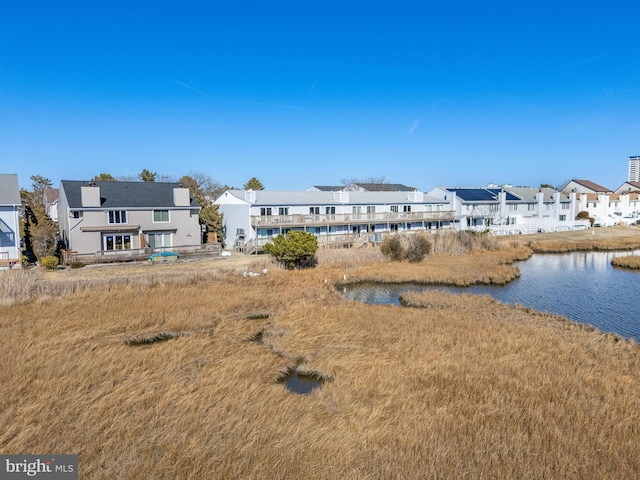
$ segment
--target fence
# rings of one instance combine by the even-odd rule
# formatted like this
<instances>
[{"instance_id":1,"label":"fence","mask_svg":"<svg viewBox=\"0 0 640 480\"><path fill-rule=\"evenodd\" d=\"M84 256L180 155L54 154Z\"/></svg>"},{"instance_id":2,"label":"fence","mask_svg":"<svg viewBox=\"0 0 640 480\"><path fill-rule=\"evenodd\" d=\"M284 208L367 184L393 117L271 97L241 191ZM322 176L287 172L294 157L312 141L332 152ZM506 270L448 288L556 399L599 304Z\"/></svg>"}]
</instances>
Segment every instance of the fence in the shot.
<instances>
[{"instance_id":1,"label":"fence","mask_svg":"<svg viewBox=\"0 0 640 480\"><path fill-rule=\"evenodd\" d=\"M220 255L222 248L220 243L209 243L206 244L194 246L160 247L154 248L149 247L136 249L100 251L89 254L81 254L76 251L70 250L63 250L61 254L61 260L63 265L68 265L72 262L80 262L84 264L127 262L148 260L151 255L156 253L175 252L181 257L189 257L209 255Z\"/></svg>"}]
</instances>

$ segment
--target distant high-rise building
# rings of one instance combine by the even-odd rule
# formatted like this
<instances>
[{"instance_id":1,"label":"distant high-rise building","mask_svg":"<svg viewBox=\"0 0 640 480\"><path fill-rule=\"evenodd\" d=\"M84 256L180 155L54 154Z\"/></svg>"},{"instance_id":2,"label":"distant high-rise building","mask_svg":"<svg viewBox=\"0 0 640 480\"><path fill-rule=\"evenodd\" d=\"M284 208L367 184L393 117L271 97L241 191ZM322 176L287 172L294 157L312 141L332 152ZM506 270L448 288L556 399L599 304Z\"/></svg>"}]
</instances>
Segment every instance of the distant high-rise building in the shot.
<instances>
[{"instance_id":1,"label":"distant high-rise building","mask_svg":"<svg viewBox=\"0 0 640 480\"><path fill-rule=\"evenodd\" d=\"M636 182L640 182L640 156L629 156L629 160L628 181Z\"/></svg>"}]
</instances>

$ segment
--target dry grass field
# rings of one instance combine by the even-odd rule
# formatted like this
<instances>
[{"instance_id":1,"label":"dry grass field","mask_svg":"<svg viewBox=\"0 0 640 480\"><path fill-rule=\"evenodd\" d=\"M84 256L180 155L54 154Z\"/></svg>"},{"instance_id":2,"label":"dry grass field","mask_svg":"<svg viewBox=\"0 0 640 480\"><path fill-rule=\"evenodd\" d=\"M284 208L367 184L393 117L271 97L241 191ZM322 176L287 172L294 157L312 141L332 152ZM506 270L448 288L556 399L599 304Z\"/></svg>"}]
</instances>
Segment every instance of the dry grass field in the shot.
<instances>
[{"instance_id":1,"label":"dry grass field","mask_svg":"<svg viewBox=\"0 0 640 480\"><path fill-rule=\"evenodd\" d=\"M0 272L0 290L5 300L0 310L0 453L78 453L81 479L484 479L529 479L640 478L640 349L638 344L526 308L502 305L487 297L427 293L404 296L405 307L346 302L332 285L345 280L417 281L454 284L503 283L520 274L512 261L529 257L533 246L518 239L500 240L504 247L455 255L430 255L422 263L386 262L376 249L321 252L316 269L288 272L270 264L268 258L236 258L162 265L139 264L47 272ZM289 392L276 380L289 369L326 379L322 387L305 396ZM260 272L267 266L267 275L243 276L242 271ZM640 232L629 229L628 238L640 241Z\"/></svg>"},{"instance_id":2,"label":"dry grass field","mask_svg":"<svg viewBox=\"0 0 640 480\"><path fill-rule=\"evenodd\" d=\"M519 244L529 246L536 253L561 253L575 251L607 251L640 249L640 229L636 226L625 226L621 226L601 228L592 228L588 230L536 234L505 237L498 237L498 242L510 244Z\"/></svg>"},{"instance_id":3,"label":"dry grass field","mask_svg":"<svg viewBox=\"0 0 640 480\"><path fill-rule=\"evenodd\" d=\"M624 257L617 257L612 260L612 264L617 267L627 268L634 270L640 269L640 255L631 255Z\"/></svg>"}]
</instances>

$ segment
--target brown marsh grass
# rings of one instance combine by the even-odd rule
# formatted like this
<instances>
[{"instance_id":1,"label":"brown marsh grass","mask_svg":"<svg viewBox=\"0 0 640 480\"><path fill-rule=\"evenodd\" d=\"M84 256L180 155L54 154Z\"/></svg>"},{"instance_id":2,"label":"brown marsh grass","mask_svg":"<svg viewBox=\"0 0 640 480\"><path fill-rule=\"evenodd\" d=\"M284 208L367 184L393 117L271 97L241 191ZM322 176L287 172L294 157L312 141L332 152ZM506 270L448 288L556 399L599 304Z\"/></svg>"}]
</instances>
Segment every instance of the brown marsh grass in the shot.
<instances>
[{"instance_id":1,"label":"brown marsh grass","mask_svg":"<svg viewBox=\"0 0 640 480\"><path fill-rule=\"evenodd\" d=\"M524 260L530 257L532 253L528 247L520 246L487 251L475 250L464 256L448 255L428 255L421 263L403 262L385 262L373 264L366 264L358 268L346 269L341 283L366 282L399 283L404 282L466 286L474 284L505 284L520 276L519 269L513 263L519 260Z\"/></svg>"},{"instance_id":2,"label":"brown marsh grass","mask_svg":"<svg viewBox=\"0 0 640 480\"><path fill-rule=\"evenodd\" d=\"M619 257L615 257L611 262L613 266L620 267L630 269L640 269L640 255L631 255L629 256Z\"/></svg>"},{"instance_id":3,"label":"brown marsh grass","mask_svg":"<svg viewBox=\"0 0 640 480\"><path fill-rule=\"evenodd\" d=\"M614 227L594 228L586 230L566 232L549 233L503 237L497 238L498 242L512 244L520 244L529 246L536 253L563 253L575 251L608 251L640 249L640 229L634 226L618 226Z\"/></svg>"},{"instance_id":4,"label":"brown marsh grass","mask_svg":"<svg viewBox=\"0 0 640 480\"><path fill-rule=\"evenodd\" d=\"M305 271L269 270L269 274L251 277L202 265L179 280L134 285L123 282L110 288L80 288L63 296L0 307L0 453L79 453L81 478L230 479L496 478L638 478L640 474L640 352L638 344L526 308L503 305L487 297L459 296L444 293L404 296L411 308L345 302L333 286L345 276L357 279L373 276L374 266L351 266L345 261L340 266L323 266ZM462 264L449 278L473 282L492 278L494 268L505 267L528 250L515 248L507 252L493 251L458 257L430 258L419 264L391 263L397 278L435 278ZM306 397L289 393L277 380L290 368L324 377L328 382ZM158 336L167 341L129 342Z\"/></svg>"}]
</instances>

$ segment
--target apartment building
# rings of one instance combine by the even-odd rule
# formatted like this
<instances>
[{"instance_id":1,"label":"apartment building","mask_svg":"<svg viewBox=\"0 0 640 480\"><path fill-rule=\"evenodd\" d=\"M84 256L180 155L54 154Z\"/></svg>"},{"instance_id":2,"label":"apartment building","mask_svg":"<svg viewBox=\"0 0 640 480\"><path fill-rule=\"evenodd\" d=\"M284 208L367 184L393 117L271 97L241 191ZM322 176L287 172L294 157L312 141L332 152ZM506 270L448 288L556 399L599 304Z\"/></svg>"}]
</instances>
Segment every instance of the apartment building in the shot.
<instances>
[{"instance_id":1,"label":"apartment building","mask_svg":"<svg viewBox=\"0 0 640 480\"><path fill-rule=\"evenodd\" d=\"M640 156L629 156L628 177L628 181L633 182L640 182Z\"/></svg>"},{"instance_id":2,"label":"apartment building","mask_svg":"<svg viewBox=\"0 0 640 480\"><path fill-rule=\"evenodd\" d=\"M524 234L529 233L563 231L589 227L588 222L574 220L579 210L575 193L565 194L550 188L508 187L480 188L470 187L437 187L428 194L449 202L455 212L454 227L458 230L491 231L496 234Z\"/></svg>"},{"instance_id":3,"label":"apartment building","mask_svg":"<svg viewBox=\"0 0 640 480\"><path fill-rule=\"evenodd\" d=\"M372 242L381 241L383 232L413 232L449 228L454 218L449 202L425 194L419 191L336 191L315 189L311 191L260 191L228 190L214 201L223 217L223 235L226 246L240 249L250 253L262 251L264 245L278 235L293 230L304 231L316 235L320 245L341 244L349 245L360 242Z\"/></svg>"}]
</instances>

